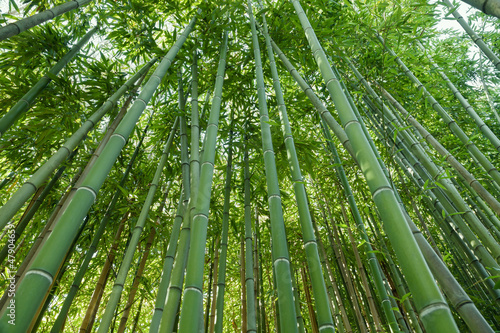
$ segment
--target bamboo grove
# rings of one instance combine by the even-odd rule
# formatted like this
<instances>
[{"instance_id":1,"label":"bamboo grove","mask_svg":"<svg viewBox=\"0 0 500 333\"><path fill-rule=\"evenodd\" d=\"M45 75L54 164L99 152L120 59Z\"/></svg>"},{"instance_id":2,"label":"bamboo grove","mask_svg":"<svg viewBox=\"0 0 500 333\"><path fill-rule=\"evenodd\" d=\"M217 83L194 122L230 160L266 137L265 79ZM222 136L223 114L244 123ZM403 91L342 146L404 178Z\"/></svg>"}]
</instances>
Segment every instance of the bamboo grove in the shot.
<instances>
[{"instance_id":1,"label":"bamboo grove","mask_svg":"<svg viewBox=\"0 0 500 333\"><path fill-rule=\"evenodd\" d=\"M497 4L469 1L485 13L448 1L431 4L421 0L217 1L24 1L8 0L0 17L0 286L0 332L284 332L500 332L500 118L498 114L500 36ZM456 21L461 30L441 30L439 23L448 20Z\"/></svg>"}]
</instances>

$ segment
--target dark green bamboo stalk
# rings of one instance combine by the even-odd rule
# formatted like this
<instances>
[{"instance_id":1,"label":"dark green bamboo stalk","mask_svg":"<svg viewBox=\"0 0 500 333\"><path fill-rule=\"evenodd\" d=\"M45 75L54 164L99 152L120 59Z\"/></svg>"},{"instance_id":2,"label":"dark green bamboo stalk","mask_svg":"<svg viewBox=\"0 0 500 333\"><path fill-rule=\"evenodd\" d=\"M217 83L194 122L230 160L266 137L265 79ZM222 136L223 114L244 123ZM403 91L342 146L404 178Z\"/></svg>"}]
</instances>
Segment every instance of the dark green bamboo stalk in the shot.
<instances>
[{"instance_id":1,"label":"dark green bamboo stalk","mask_svg":"<svg viewBox=\"0 0 500 333\"><path fill-rule=\"evenodd\" d=\"M42 301L52 282L55 274L70 246L76 236L83 219L94 202L101 187L147 104L166 73L177 53L191 31L196 21L196 15L191 21L172 48L167 54L147 83L136 101L115 131L113 135L75 195L61 217L57 225L33 262L30 269L21 283L15 297L18 318L31 318ZM8 322L9 318L4 315L0 320L0 330L10 330L14 333L25 331L28 323L19 320L13 331Z\"/></svg>"},{"instance_id":2,"label":"dark green bamboo stalk","mask_svg":"<svg viewBox=\"0 0 500 333\"><path fill-rule=\"evenodd\" d=\"M56 76L90 39L99 28L97 25L96 27L92 29L66 54L49 70L47 74L42 77L8 112L0 119L0 137L4 135L6 131L10 128L21 115L28 110L38 96L53 79L50 77Z\"/></svg>"},{"instance_id":3,"label":"dark green bamboo stalk","mask_svg":"<svg viewBox=\"0 0 500 333\"><path fill-rule=\"evenodd\" d=\"M18 34L33 27L41 24L56 17L74 9L81 7L91 2L91 0L73 0L65 3L23 19L17 21L0 28L0 41L8 38Z\"/></svg>"},{"instance_id":4,"label":"dark green bamboo stalk","mask_svg":"<svg viewBox=\"0 0 500 333\"><path fill-rule=\"evenodd\" d=\"M186 286L184 292L183 303L179 323L179 331L184 332L198 332L200 322L197 318L193 320L193 316L199 315L202 311L202 307L203 293L202 294L205 250L212 181L214 166L215 150L218 128L223 83L226 64L227 44L228 37L225 31L221 51L217 73L214 98L211 109L209 122L207 126L204 149L200 171L200 178L198 194L196 201L196 213L192 216L191 234L192 240L187 261L186 274Z\"/></svg>"},{"instance_id":5,"label":"dark green bamboo stalk","mask_svg":"<svg viewBox=\"0 0 500 333\"><path fill-rule=\"evenodd\" d=\"M70 154L86 136L88 132L92 129L103 116L116 105L119 99L125 92L133 87L135 82L147 73L156 60L155 58L142 68L123 85L95 112L86 120L83 124L62 146L59 150L38 169L22 187L15 192L12 196L0 209L0 229L3 229L8 222L24 204L48 178L52 173L63 161L67 159Z\"/></svg>"},{"instance_id":6,"label":"dark green bamboo stalk","mask_svg":"<svg viewBox=\"0 0 500 333\"><path fill-rule=\"evenodd\" d=\"M229 220L230 197L231 191L232 168L233 142L233 133L232 129L233 125L233 114L231 111L231 116L229 138L227 157L226 175L225 184L223 214L220 250L220 256L218 268L217 294L216 305L215 333L222 333L223 329L224 297L225 293L226 277L227 255L228 242Z\"/></svg>"},{"instance_id":7,"label":"dark green bamboo stalk","mask_svg":"<svg viewBox=\"0 0 500 333\"><path fill-rule=\"evenodd\" d=\"M417 310L428 332L459 332L454 321L448 306L443 298L407 224L402 222L406 219L397 201L394 191L384 173L349 103L342 90L340 83L333 73L328 60L300 4L297 0L292 1L298 15L321 73L337 109L343 125L349 138L361 169L366 179L374 201L382 218L389 238L394 249L413 295Z\"/></svg>"},{"instance_id":8,"label":"dark green bamboo stalk","mask_svg":"<svg viewBox=\"0 0 500 333\"><path fill-rule=\"evenodd\" d=\"M280 327L282 333L288 333L297 332L297 326L296 311L293 304L292 278L284 223L279 184L278 180L270 127L267 106L259 44L250 0L248 2L248 11L252 32L252 42L254 53L258 100L262 138L262 148L263 152L269 205L272 246L273 267L276 279L276 283L278 298L278 307L280 319Z\"/></svg>"}]
</instances>

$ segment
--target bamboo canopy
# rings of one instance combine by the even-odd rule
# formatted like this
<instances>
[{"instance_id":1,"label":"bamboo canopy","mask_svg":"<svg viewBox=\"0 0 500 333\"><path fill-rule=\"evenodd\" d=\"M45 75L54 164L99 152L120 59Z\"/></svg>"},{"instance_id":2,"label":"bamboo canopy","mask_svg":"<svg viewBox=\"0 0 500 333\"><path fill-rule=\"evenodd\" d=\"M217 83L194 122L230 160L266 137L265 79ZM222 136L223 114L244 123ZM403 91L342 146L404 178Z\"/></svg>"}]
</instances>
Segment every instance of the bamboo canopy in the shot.
<instances>
[{"instance_id":1,"label":"bamboo canopy","mask_svg":"<svg viewBox=\"0 0 500 333\"><path fill-rule=\"evenodd\" d=\"M424 0L306 1L98 1L10 0L0 6L0 328L0 332L147 332L282 332L418 332L500 332L500 218L499 27L495 1L472 3L477 9L448 1L431 4ZM444 29L450 18L457 22L457 29Z\"/></svg>"}]
</instances>

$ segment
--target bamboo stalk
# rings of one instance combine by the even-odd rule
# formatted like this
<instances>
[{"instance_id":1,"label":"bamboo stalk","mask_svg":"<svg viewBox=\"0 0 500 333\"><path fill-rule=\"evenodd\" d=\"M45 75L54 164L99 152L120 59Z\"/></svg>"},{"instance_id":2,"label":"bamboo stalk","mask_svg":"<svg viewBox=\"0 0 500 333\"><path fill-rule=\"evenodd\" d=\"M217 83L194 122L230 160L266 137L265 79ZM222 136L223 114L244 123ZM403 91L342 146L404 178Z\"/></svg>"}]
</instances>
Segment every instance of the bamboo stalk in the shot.
<instances>
[{"instance_id":1,"label":"bamboo stalk","mask_svg":"<svg viewBox=\"0 0 500 333\"><path fill-rule=\"evenodd\" d=\"M41 24L65 13L72 10L82 7L91 2L91 0L73 0L65 3L23 19L17 21L0 28L0 41L11 37L29 29L33 27Z\"/></svg>"}]
</instances>

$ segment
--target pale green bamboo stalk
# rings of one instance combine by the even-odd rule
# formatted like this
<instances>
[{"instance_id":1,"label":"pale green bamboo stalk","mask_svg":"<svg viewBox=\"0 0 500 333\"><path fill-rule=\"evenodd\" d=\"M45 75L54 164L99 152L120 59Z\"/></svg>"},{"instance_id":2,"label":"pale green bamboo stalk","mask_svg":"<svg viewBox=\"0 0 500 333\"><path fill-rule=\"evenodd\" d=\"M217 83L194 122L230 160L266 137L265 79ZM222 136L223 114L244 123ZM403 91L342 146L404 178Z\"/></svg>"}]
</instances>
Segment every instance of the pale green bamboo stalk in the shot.
<instances>
[{"instance_id":1,"label":"pale green bamboo stalk","mask_svg":"<svg viewBox=\"0 0 500 333\"><path fill-rule=\"evenodd\" d=\"M416 40L416 44L419 49L425 54L431 63L434 69L436 69L449 88L470 116L474 121L483 134L490 142L496 150L500 152L500 140L496 136L476 112L473 108L458 90L448 77L434 61L420 41Z\"/></svg>"},{"instance_id":2,"label":"pale green bamboo stalk","mask_svg":"<svg viewBox=\"0 0 500 333\"><path fill-rule=\"evenodd\" d=\"M78 232L83 219L94 202L101 187L141 115L171 64L177 53L191 31L196 21L196 15L194 17L145 85L143 90L118 127L94 165L63 214L58 223L34 260L24 279L20 284L15 296L16 308L18 318L32 318L45 297L58 269ZM10 326L8 318L5 314L0 320L0 330L9 330L13 333L24 333L29 325L29 321L18 321L14 329Z\"/></svg>"},{"instance_id":3,"label":"pale green bamboo stalk","mask_svg":"<svg viewBox=\"0 0 500 333\"><path fill-rule=\"evenodd\" d=\"M226 176L225 183L222 227L220 249L220 257L218 265L218 270L217 293L216 304L215 333L222 333L223 329L224 299L225 293L226 277L227 255L228 242L229 222L229 213L231 189L232 168L233 142L233 133L232 129L233 123L233 113L231 112L229 139L227 157ZM246 217L246 206L245 208L245 219Z\"/></svg>"},{"instance_id":4,"label":"pale green bamboo stalk","mask_svg":"<svg viewBox=\"0 0 500 333\"><path fill-rule=\"evenodd\" d=\"M2 249L0 252L0 263L3 263L8 254L12 254L12 246L18 241L28 224L31 220L42 204L45 199L50 193L53 188L62 175L68 165L65 165L61 167L43 189L39 196L38 196L33 204L23 215L16 227L14 232L15 236L13 240L8 242ZM70 162L77 153L77 149L76 148L69 157Z\"/></svg>"},{"instance_id":5,"label":"pale green bamboo stalk","mask_svg":"<svg viewBox=\"0 0 500 333\"><path fill-rule=\"evenodd\" d=\"M215 92L205 138L204 151L200 171L199 194L196 201L196 212L193 216L191 227L191 234L192 240L187 261L186 274L186 278L183 301L179 323L179 332L187 332L198 333L200 321L198 318L194 319L193 316L199 315L202 311L202 307L203 293L202 294L204 263L207 229L214 165L215 153L223 83L225 72L228 36L227 31L224 34L216 78Z\"/></svg>"},{"instance_id":6,"label":"pale green bamboo stalk","mask_svg":"<svg viewBox=\"0 0 500 333\"><path fill-rule=\"evenodd\" d=\"M251 3L249 0L247 12L250 18L250 22L252 33L252 42L254 54L257 89L258 101L260 116L260 122L262 137L262 148L263 152L269 205L272 246L272 251L273 265L276 282L276 287L278 296L279 324L282 333L288 333L297 332L297 325L296 312L293 302L292 277L282 208L281 201L280 190L272 141L272 136L269 121L266 98L259 43Z\"/></svg>"},{"instance_id":7,"label":"pale green bamboo stalk","mask_svg":"<svg viewBox=\"0 0 500 333\"><path fill-rule=\"evenodd\" d=\"M395 57L395 60L402 69L407 77L416 84L418 89L422 91L433 108L440 116L450 129L458 138L467 149L471 155L477 159L488 175L490 175L493 181L498 185L500 185L500 173L492 164L488 159L478 148L463 131L459 126L437 101L425 87L415 76L395 53L392 49L390 49L380 35L376 35L378 39L391 55Z\"/></svg>"},{"instance_id":8,"label":"pale green bamboo stalk","mask_svg":"<svg viewBox=\"0 0 500 333\"><path fill-rule=\"evenodd\" d=\"M92 29L66 54L28 91L0 120L0 137L4 135L7 130L14 124L23 113L27 112L36 99L52 80L51 77L56 76L90 39L99 28L97 25L96 27Z\"/></svg>"},{"instance_id":9,"label":"pale green bamboo stalk","mask_svg":"<svg viewBox=\"0 0 500 333\"><path fill-rule=\"evenodd\" d=\"M198 94L198 55L196 49L193 54L192 76L191 95L191 117L190 132L191 136L190 159L190 176L191 190L190 192L194 202L196 199L196 194L199 186L200 170L199 150L200 132L199 119ZM195 208L193 204L192 210Z\"/></svg>"},{"instance_id":10,"label":"pale green bamboo stalk","mask_svg":"<svg viewBox=\"0 0 500 333\"><path fill-rule=\"evenodd\" d=\"M500 71L500 60L498 57L486 44L472 29L467 23L464 18L460 15L453 4L448 0L443 0L444 5L445 5L452 11L451 13L462 27L467 34L469 35L472 40L481 50L489 59L497 70Z\"/></svg>"},{"instance_id":11,"label":"pale green bamboo stalk","mask_svg":"<svg viewBox=\"0 0 500 333\"><path fill-rule=\"evenodd\" d=\"M42 165L12 196L0 209L0 229L4 228L10 220L24 204L48 178L52 173L70 154L80 143L103 116L116 105L120 97L128 90L132 88L137 80L147 73L156 60L155 58L142 68L114 93L97 111L93 113L71 137L63 144L59 150Z\"/></svg>"},{"instance_id":12,"label":"pale green bamboo stalk","mask_svg":"<svg viewBox=\"0 0 500 333\"><path fill-rule=\"evenodd\" d=\"M445 157L447 161L456 171L459 175L463 177L468 184L490 205L490 207L500 214L500 204L479 182L473 175L469 173L467 169L450 153L414 118L402 107L400 103L391 96L384 88L379 85L379 87L382 93L394 106L417 130L438 152L441 156Z\"/></svg>"},{"instance_id":13,"label":"pale green bamboo stalk","mask_svg":"<svg viewBox=\"0 0 500 333\"><path fill-rule=\"evenodd\" d=\"M151 322L149 332L154 333L159 331L165 307L171 279L174 274L174 267L179 266L181 260L182 262L182 271L180 274L184 275L184 259L180 256L175 256L179 240L179 252L184 254L187 250L186 241L186 233L189 229L185 229L180 238L180 228L182 224L186 224L184 217L190 218L186 211L189 209L194 209L194 205L188 205L188 200L193 199L197 192L199 180L199 162L198 158L199 152L199 133L198 110L197 52L195 49L192 70L192 84L191 88L192 92L191 133L191 153L189 169L190 175L190 184L191 188L187 190L188 197L185 192L181 194L179 201L178 207L164 261L161 280L156 299L155 308ZM183 175L183 183L187 183L184 180L187 176L184 172L187 171L184 167ZM179 260L174 266L174 258ZM188 149L183 146L181 150ZM187 145L187 141L183 144Z\"/></svg>"},{"instance_id":14,"label":"pale green bamboo stalk","mask_svg":"<svg viewBox=\"0 0 500 333\"><path fill-rule=\"evenodd\" d=\"M91 0L73 0L65 3L23 19L17 21L0 28L0 41L8 38L18 34L33 27L41 24L56 17L74 9L81 7L91 2Z\"/></svg>"},{"instance_id":15,"label":"pale green bamboo stalk","mask_svg":"<svg viewBox=\"0 0 500 333\"><path fill-rule=\"evenodd\" d=\"M266 41L266 47L270 64L277 104L280 113L284 140L287 152L289 166L291 174L298 210L307 263L309 267L309 271L317 316L318 327L321 332L334 332L335 328L330 307L328 300L328 296L322 270L315 236L308 205L304 183L297 155L281 87L269 34L265 14L262 14L262 20L263 30Z\"/></svg>"},{"instance_id":16,"label":"pale green bamboo stalk","mask_svg":"<svg viewBox=\"0 0 500 333\"><path fill-rule=\"evenodd\" d=\"M427 332L459 332L449 308L439 290L429 269L407 224L402 222L405 218L404 214L398 204L394 190L385 175L361 127L330 66L327 58L300 4L297 0L292 1L298 15L305 33L330 95L333 100L357 158L360 167L367 181L371 194L380 214L389 238L397 256L403 272L407 278L408 285L414 297L416 307Z\"/></svg>"}]
</instances>

